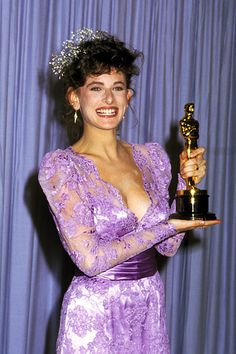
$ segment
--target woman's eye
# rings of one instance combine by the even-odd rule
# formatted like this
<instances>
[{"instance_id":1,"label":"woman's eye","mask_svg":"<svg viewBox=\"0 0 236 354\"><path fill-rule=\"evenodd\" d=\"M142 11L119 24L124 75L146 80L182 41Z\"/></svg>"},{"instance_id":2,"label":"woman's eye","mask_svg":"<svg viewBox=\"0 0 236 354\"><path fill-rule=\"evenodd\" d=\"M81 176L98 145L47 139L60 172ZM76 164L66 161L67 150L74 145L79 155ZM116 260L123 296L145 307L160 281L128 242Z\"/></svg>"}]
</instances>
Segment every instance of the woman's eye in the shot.
<instances>
[{"instance_id":1,"label":"woman's eye","mask_svg":"<svg viewBox=\"0 0 236 354\"><path fill-rule=\"evenodd\" d=\"M126 89L122 86L116 86L115 88L114 86L114 91L122 91Z\"/></svg>"},{"instance_id":2,"label":"woman's eye","mask_svg":"<svg viewBox=\"0 0 236 354\"><path fill-rule=\"evenodd\" d=\"M101 87L97 86L95 86L91 88L91 91L100 91L101 89Z\"/></svg>"}]
</instances>

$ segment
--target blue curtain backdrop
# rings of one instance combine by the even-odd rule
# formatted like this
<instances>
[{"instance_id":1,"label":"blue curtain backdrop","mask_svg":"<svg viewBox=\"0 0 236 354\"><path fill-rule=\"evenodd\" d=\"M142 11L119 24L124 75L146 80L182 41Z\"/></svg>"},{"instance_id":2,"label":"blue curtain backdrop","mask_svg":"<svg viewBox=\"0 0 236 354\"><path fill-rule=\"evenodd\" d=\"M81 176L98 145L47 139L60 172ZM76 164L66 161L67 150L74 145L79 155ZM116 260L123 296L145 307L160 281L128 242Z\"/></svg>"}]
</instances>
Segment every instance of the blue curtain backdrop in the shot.
<instances>
[{"instance_id":1,"label":"blue curtain backdrop","mask_svg":"<svg viewBox=\"0 0 236 354\"><path fill-rule=\"evenodd\" d=\"M208 188L210 196L210 208L224 221L220 226L195 232L187 237L177 255L171 259L160 258L161 273L165 284L169 331L171 340L172 354L236 354L236 216L235 212L236 138L236 0L230 0L20 0L1 0L0 43L0 116L1 202L0 225L1 230L0 249L1 276L0 281L0 352L4 354L50 354L55 352L55 340L58 327L59 312L62 296L72 276L73 267L61 246L44 198L37 182L38 165L47 151L66 146L68 141L60 120L63 103L63 93L61 87L54 83L48 67L51 54L59 49L63 40L67 39L71 31L84 27L106 30L116 35L144 53L145 59L140 77L134 82L136 94L121 131L122 138L133 142L158 141L168 150L175 171L179 152L182 142L178 135L178 121L183 115L184 103L191 101L195 102L196 116L200 123L200 144L207 147L208 173L200 188Z\"/></svg>"}]
</instances>

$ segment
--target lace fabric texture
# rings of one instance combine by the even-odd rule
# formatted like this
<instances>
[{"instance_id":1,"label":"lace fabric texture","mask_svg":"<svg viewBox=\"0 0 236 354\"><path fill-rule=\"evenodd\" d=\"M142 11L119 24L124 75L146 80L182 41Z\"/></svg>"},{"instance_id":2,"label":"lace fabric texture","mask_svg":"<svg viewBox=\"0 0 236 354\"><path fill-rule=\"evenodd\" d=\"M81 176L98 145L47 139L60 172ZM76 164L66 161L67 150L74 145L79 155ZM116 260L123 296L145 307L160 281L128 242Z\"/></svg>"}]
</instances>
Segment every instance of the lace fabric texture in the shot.
<instances>
[{"instance_id":1,"label":"lace fabric texture","mask_svg":"<svg viewBox=\"0 0 236 354\"><path fill-rule=\"evenodd\" d=\"M123 263L153 247L163 255L171 256L175 254L183 238L168 221L169 214L175 210L170 210L168 200L168 189L171 177L169 160L166 154L159 144L150 143L143 145L132 145L133 158L142 175L144 188L150 199L150 206L142 218L138 220L134 213L126 206L119 191L113 186L100 178L97 168L92 161L73 151L71 147L46 154L40 167L39 180L43 190L46 195L64 247L76 265L85 274L74 278L64 298L61 316L61 322L57 345L57 353L169 353L168 338L166 330L163 287L158 273L152 276L136 280L115 280L105 279L101 277L103 273ZM180 179L179 188L184 189L184 183Z\"/></svg>"}]
</instances>

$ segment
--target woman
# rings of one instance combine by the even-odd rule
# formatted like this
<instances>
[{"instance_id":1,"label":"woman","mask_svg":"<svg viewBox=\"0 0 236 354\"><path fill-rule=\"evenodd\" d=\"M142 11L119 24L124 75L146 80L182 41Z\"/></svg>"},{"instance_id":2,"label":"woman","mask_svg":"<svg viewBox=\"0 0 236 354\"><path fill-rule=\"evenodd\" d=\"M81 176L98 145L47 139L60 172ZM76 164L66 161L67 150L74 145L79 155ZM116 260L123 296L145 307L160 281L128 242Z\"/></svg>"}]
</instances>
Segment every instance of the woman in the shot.
<instances>
[{"instance_id":1,"label":"woman","mask_svg":"<svg viewBox=\"0 0 236 354\"><path fill-rule=\"evenodd\" d=\"M83 130L80 138L73 146L46 154L40 167L39 180L49 202L63 245L77 267L78 271L64 297L57 346L57 353L169 353L169 343L167 334L163 284L157 271L155 252L170 256L174 255L180 245L184 231L217 223L217 221L193 221L169 220L168 188L171 177L169 159L159 144L153 143L142 145L129 144L123 141L117 140L117 130L132 97L131 78L140 72L134 62L141 54L125 47L124 43L104 32L85 30L76 32L63 46L62 52L53 58L51 63L55 74L64 79L67 86L67 99L74 112L74 124L82 123ZM192 159L188 161L184 151L180 156L180 170L182 178L193 176L197 184L204 177L206 164L203 156L204 148L199 148L192 153ZM183 188L185 184L180 177L179 188Z\"/></svg>"}]
</instances>

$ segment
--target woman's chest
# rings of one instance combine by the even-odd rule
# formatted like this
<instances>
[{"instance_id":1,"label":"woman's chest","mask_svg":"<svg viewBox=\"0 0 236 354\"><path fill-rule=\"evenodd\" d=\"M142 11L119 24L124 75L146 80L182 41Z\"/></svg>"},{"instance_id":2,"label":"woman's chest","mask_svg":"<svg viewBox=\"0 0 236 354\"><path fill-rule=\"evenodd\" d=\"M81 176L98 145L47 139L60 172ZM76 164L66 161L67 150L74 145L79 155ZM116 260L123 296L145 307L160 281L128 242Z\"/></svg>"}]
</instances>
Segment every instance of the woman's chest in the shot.
<instances>
[{"instance_id":1,"label":"woman's chest","mask_svg":"<svg viewBox=\"0 0 236 354\"><path fill-rule=\"evenodd\" d=\"M132 161L128 164L130 165L124 164L114 166L111 164L107 164L98 167L99 171L99 175L102 180L107 183L114 187L119 193L125 206L129 209L136 215L138 219L141 219L145 212L148 208L150 206L151 202L148 192L145 188L145 176L142 176L140 169Z\"/></svg>"},{"instance_id":2,"label":"woman's chest","mask_svg":"<svg viewBox=\"0 0 236 354\"><path fill-rule=\"evenodd\" d=\"M152 161L148 156L144 160L143 155L134 154L134 161L129 161L129 165L109 164L94 162L86 158L78 157L78 162L75 158L75 165L78 172L80 195L83 195L92 213L93 222L100 234L104 234L104 237L115 237L132 231L137 228L148 227L155 225L160 221L167 218L169 207L168 201L169 197L168 189L169 183L169 177L162 165Z\"/></svg>"},{"instance_id":3,"label":"woman's chest","mask_svg":"<svg viewBox=\"0 0 236 354\"><path fill-rule=\"evenodd\" d=\"M105 238L109 238L119 237L135 230L139 227L150 227L157 224L160 221L166 218L169 212L168 195L168 185L161 183L162 177L155 178L155 175L150 175L143 177L142 184L128 178L120 184L119 180L114 179L107 181L103 180L100 176L95 176L91 173L89 177L90 182L88 182L89 188L89 204L92 211L94 223L98 232ZM124 175L120 175L120 180L124 178ZM125 196L121 191L125 192Z\"/></svg>"}]
</instances>

